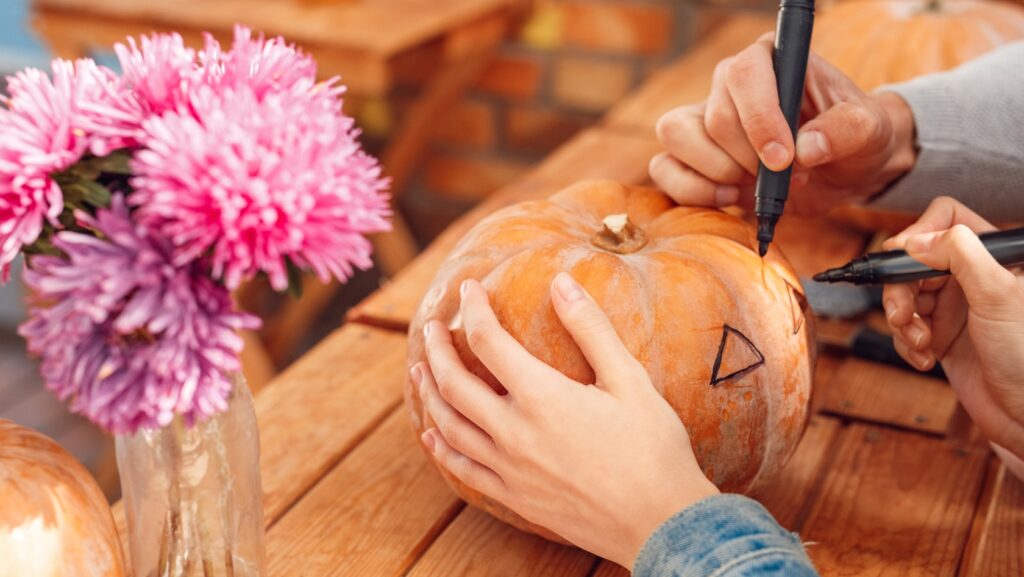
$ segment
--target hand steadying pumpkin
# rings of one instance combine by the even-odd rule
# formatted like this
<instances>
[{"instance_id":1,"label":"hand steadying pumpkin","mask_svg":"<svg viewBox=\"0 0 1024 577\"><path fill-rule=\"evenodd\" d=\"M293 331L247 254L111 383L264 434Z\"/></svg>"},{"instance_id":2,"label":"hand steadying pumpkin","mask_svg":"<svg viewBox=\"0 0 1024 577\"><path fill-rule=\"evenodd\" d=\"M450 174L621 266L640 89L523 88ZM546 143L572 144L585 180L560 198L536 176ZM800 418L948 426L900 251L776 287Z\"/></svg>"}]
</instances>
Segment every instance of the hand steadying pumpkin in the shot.
<instances>
[{"instance_id":1,"label":"hand steadying pumpkin","mask_svg":"<svg viewBox=\"0 0 1024 577\"><path fill-rule=\"evenodd\" d=\"M476 280L462 283L461 314L473 351L509 392L501 396L464 367L443 324L435 320L424 326L428 363L419 363L411 369L427 412L437 425L423 433L422 441L438 461L469 487L482 492L534 523L548 528L574 544L630 568L643 543L654 530L676 512L718 491L697 465L686 430L669 404L658 394L641 365L628 352L602 310L569 275L562 273L552 282L552 300L558 316L598 375L593 386L582 386L530 355L498 322L489 305L486 291Z\"/></svg>"},{"instance_id":2,"label":"hand steadying pumpkin","mask_svg":"<svg viewBox=\"0 0 1024 577\"><path fill-rule=\"evenodd\" d=\"M896 348L909 363L921 370L928 370L939 360L960 401L1003 460L1018 477L1024 479L1024 312L1024 277L1016 276L997 262L983 247L975 233L995 230L992 225L953 199L939 198L933 202L917 223L886 242L886 249L903 248L916 259L935 269L950 270L952 275L917 282L886 286L883 299L887 317L894 332Z\"/></svg>"},{"instance_id":3,"label":"hand steadying pumpkin","mask_svg":"<svg viewBox=\"0 0 1024 577\"><path fill-rule=\"evenodd\" d=\"M782 170L795 161L790 198L786 211L807 216L821 215L842 202L863 200L878 193L912 167L916 159L913 143L913 116L900 96L891 93L865 94L847 76L813 53L809 59L800 129L795 142L780 109L772 60L773 34L768 34L735 56L721 61L714 70L711 93L706 101L668 111L658 122L657 135L667 151L652 158L649 172L655 182L681 205L706 206L753 205L753 191L759 159L771 170Z\"/></svg>"}]
</instances>

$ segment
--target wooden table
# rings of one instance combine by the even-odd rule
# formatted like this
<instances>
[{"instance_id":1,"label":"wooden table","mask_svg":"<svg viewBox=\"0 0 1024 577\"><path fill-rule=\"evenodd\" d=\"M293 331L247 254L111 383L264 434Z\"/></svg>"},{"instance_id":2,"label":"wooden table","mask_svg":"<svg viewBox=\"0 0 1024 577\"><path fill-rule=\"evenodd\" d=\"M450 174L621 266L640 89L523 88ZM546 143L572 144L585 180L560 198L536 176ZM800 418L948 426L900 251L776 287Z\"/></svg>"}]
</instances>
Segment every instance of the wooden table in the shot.
<instances>
[{"instance_id":1,"label":"wooden table","mask_svg":"<svg viewBox=\"0 0 1024 577\"><path fill-rule=\"evenodd\" d=\"M397 278L353 311L350 321L275 380L256 400L261 430L270 576L449 577L453 576L624 577L623 569L576 549L550 543L502 524L458 501L425 458L410 428L401 396L406 379L406 326L434 271L461 234L491 211L518 200L541 197L582 178L605 177L633 183L645 181L647 160L658 148L649 131L602 127L581 133L521 181L503 189L458 222ZM779 477L757 496L788 529L799 531L822 575L1011 577L1021 575L1024 564L1024 484L1008 476L958 408L951 390L944 382L825 351L817 363L813 417L798 450ZM805 223L788 229L779 242L803 274L861 251L865 239L857 233Z\"/></svg>"},{"instance_id":2,"label":"wooden table","mask_svg":"<svg viewBox=\"0 0 1024 577\"><path fill-rule=\"evenodd\" d=\"M391 182L393 204L399 200L428 143L432 124L479 77L524 0L336 0L33 0L34 26L56 56L72 59L86 56L96 49L107 49L131 35L137 36L155 31L177 31L193 46L201 46L203 32L208 31L229 46L233 27L238 21L269 35L283 35L316 58L322 77L340 75L352 95L383 100L399 81L422 85L381 157L384 169ZM338 285L323 285L311 275L306 276L304 298L286 303L282 311L265 324L266 355L259 351L259 344L251 339L252 380L258 379L289 358L296 338L303 336L335 294ZM419 249L399 211L394 211L392 233L374 237L375 259L385 277L392 277L415 257Z\"/></svg>"},{"instance_id":3,"label":"wooden table","mask_svg":"<svg viewBox=\"0 0 1024 577\"><path fill-rule=\"evenodd\" d=\"M645 180L646 159L658 148L651 138L599 127L581 134L521 181L501 191L464 218L391 283L353 312L351 321L275 381L258 397L269 542L270 575L453 576L613 577L626 575L621 568L575 549L554 544L514 530L459 502L425 459L409 426L400 394L406 378L404 330L418 300L443 256L468 226L499 207L520 199L544 196L579 178L606 177L634 183ZM1024 486L1000 468L959 411L946 383L900 370L826 353L818 362L813 419L794 457L777 480L758 496L788 529L799 531L822 575L916 575L1002 577L1018 576L1024 560ZM832 255L822 255L821 242L791 234L784 248L810 263L844 258L860 249L862 238L844 233L828 241Z\"/></svg>"}]
</instances>

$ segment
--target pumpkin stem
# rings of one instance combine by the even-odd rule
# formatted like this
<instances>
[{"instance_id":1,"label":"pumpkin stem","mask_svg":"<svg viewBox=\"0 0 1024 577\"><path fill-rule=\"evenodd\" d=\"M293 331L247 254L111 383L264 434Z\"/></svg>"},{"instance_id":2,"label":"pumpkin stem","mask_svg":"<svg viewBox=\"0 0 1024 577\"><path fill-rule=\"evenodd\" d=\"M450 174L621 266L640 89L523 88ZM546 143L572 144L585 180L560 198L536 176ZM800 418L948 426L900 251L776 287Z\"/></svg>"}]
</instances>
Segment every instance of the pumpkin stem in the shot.
<instances>
[{"instance_id":1,"label":"pumpkin stem","mask_svg":"<svg viewBox=\"0 0 1024 577\"><path fill-rule=\"evenodd\" d=\"M923 11L928 12L942 12L942 0L928 0L924 7Z\"/></svg>"},{"instance_id":2,"label":"pumpkin stem","mask_svg":"<svg viewBox=\"0 0 1024 577\"><path fill-rule=\"evenodd\" d=\"M605 250L618 254L629 254L637 251L644 247L648 241L642 230L634 225L625 214L614 214L606 217L603 221L603 229L590 238L593 245Z\"/></svg>"}]
</instances>

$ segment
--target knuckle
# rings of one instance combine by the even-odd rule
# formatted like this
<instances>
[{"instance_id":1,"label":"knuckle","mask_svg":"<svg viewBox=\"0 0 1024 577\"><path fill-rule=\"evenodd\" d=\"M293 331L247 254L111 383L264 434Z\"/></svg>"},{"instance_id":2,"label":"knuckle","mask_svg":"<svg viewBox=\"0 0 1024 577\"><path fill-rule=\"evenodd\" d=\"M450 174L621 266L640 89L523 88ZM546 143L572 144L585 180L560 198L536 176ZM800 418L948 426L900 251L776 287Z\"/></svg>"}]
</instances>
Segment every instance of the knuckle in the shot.
<instances>
[{"instance_id":1,"label":"knuckle","mask_svg":"<svg viewBox=\"0 0 1024 577\"><path fill-rule=\"evenodd\" d=\"M742 86L743 82L749 78L751 74L756 73L760 65L759 61L755 58L751 48L747 48L732 59L728 64L725 73L726 82L731 86Z\"/></svg>"},{"instance_id":2,"label":"knuckle","mask_svg":"<svg viewBox=\"0 0 1024 577\"><path fill-rule=\"evenodd\" d=\"M444 399L450 401L455 395L453 383L451 378L445 378L436 381L438 394Z\"/></svg>"},{"instance_id":3,"label":"knuckle","mask_svg":"<svg viewBox=\"0 0 1024 577\"><path fill-rule=\"evenodd\" d=\"M482 326L474 326L472 327L467 327L466 336L469 347L474 351L483 350L491 344L493 337L493 332L490 327Z\"/></svg>"},{"instance_id":4,"label":"knuckle","mask_svg":"<svg viewBox=\"0 0 1024 577\"><path fill-rule=\"evenodd\" d=\"M450 447L457 448L461 445L462 437L455 423L448 419L442 419L442 421L437 423L438 430Z\"/></svg>"},{"instance_id":5,"label":"knuckle","mask_svg":"<svg viewBox=\"0 0 1024 577\"><path fill-rule=\"evenodd\" d=\"M732 114L724 106L718 105L708 106L704 116L704 127L708 134L714 138L719 138L727 133L734 124L734 119Z\"/></svg>"},{"instance_id":6,"label":"knuckle","mask_svg":"<svg viewBox=\"0 0 1024 577\"><path fill-rule=\"evenodd\" d=\"M864 140L872 140L881 133L883 124L880 115L864 106L851 104L846 107L845 114L847 121L852 129L854 134Z\"/></svg>"},{"instance_id":7,"label":"knuckle","mask_svg":"<svg viewBox=\"0 0 1024 577\"><path fill-rule=\"evenodd\" d=\"M741 118L741 124L746 132L752 140L759 144L761 141L765 141L772 138L776 122L776 116L774 112L767 109L755 110Z\"/></svg>"}]
</instances>

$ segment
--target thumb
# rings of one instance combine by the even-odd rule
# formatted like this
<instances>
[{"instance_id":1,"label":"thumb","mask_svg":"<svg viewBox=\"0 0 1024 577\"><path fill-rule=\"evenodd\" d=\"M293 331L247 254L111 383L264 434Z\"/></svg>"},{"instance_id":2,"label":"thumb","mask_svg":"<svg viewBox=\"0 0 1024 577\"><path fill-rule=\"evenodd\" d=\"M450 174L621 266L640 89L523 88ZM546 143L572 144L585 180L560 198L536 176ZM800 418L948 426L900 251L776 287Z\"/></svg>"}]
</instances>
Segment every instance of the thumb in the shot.
<instances>
[{"instance_id":1,"label":"thumb","mask_svg":"<svg viewBox=\"0 0 1024 577\"><path fill-rule=\"evenodd\" d=\"M830 108L804 124L799 131L796 142L796 158L800 165L812 167L847 158L869 149L874 150L883 148L881 141L884 137L884 111L876 109L862 102L846 101Z\"/></svg>"},{"instance_id":2,"label":"thumb","mask_svg":"<svg viewBox=\"0 0 1024 577\"><path fill-rule=\"evenodd\" d=\"M628 351L606 315L597 304L568 273L559 273L552 283L552 300L557 314L595 372L598 380L613 392L619 386L629 381L633 371L644 371L643 367Z\"/></svg>"},{"instance_id":3,"label":"thumb","mask_svg":"<svg viewBox=\"0 0 1024 577\"><path fill-rule=\"evenodd\" d=\"M907 238L905 249L909 255L927 266L939 270L948 270L960 285L970 308L977 313L998 318L1009 308L1020 302L1016 296L1020 289L1016 277L1008 270L997 262L985 248L978 236L967 226L959 224L945 231L918 234Z\"/></svg>"}]
</instances>

